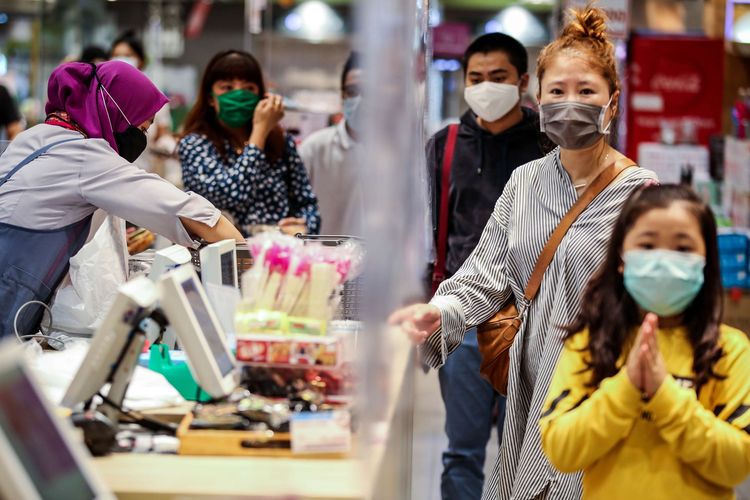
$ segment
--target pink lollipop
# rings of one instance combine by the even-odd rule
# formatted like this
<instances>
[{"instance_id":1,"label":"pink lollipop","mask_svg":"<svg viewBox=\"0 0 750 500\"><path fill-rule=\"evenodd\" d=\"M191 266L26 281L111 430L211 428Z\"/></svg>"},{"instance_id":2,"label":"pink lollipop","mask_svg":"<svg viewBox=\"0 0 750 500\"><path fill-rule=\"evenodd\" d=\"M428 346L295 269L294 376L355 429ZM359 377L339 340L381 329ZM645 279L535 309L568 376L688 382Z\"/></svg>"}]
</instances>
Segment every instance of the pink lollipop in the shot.
<instances>
[{"instance_id":1,"label":"pink lollipop","mask_svg":"<svg viewBox=\"0 0 750 500\"><path fill-rule=\"evenodd\" d=\"M351 259L343 259L336 262L336 270L339 276L339 285L345 282L348 276L351 269L352 264Z\"/></svg>"},{"instance_id":2,"label":"pink lollipop","mask_svg":"<svg viewBox=\"0 0 750 500\"><path fill-rule=\"evenodd\" d=\"M291 252L289 248L276 245L275 244L266 256L266 263L268 264L270 273L276 272L283 275L286 275L290 266L291 258Z\"/></svg>"},{"instance_id":3,"label":"pink lollipop","mask_svg":"<svg viewBox=\"0 0 750 500\"><path fill-rule=\"evenodd\" d=\"M312 263L312 258L308 255L306 255L301 257L297 266L294 272L294 275L299 277L305 275L309 276L310 270Z\"/></svg>"}]
</instances>

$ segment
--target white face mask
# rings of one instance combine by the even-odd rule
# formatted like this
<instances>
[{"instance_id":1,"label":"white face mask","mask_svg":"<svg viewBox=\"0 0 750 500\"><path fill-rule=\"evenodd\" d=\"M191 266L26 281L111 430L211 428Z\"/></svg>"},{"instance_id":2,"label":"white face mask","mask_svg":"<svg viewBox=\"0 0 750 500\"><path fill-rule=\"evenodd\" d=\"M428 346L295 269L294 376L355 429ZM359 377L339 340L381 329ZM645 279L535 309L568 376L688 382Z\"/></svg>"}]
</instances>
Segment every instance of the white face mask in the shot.
<instances>
[{"instance_id":1,"label":"white face mask","mask_svg":"<svg viewBox=\"0 0 750 500\"><path fill-rule=\"evenodd\" d=\"M112 60L121 61L126 63L136 68L138 67L138 59L134 57L126 56L120 56L112 58Z\"/></svg>"},{"instance_id":2,"label":"white face mask","mask_svg":"<svg viewBox=\"0 0 750 500\"><path fill-rule=\"evenodd\" d=\"M487 122L493 122L505 116L520 101L520 94L518 85L490 82L484 82L466 87L464 95L465 100L475 114Z\"/></svg>"},{"instance_id":3,"label":"white face mask","mask_svg":"<svg viewBox=\"0 0 750 500\"><path fill-rule=\"evenodd\" d=\"M360 95L355 97L347 98L343 100L343 113L346 124L353 130L356 132L361 132L361 101L362 99Z\"/></svg>"}]
</instances>

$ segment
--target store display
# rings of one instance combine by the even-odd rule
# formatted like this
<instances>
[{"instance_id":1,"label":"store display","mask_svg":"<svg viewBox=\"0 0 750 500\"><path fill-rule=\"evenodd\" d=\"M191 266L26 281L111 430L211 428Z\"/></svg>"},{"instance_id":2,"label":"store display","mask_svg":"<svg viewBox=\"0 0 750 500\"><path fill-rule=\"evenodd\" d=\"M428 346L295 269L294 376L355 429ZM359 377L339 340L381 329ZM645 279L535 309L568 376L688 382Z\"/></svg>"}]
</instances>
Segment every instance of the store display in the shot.
<instances>
[{"instance_id":1,"label":"store display","mask_svg":"<svg viewBox=\"0 0 750 500\"><path fill-rule=\"evenodd\" d=\"M750 227L750 139L741 139L729 136L725 138L724 149L724 181L723 204L725 213L736 227Z\"/></svg>"},{"instance_id":2,"label":"store display","mask_svg":"<svg viewBox=\"0 0 750 500\"><path fill-rule=\"evenodd\" d=\"M750 126L750 94L749 90L745 88L738 89L737 96L731 111L732 124L733 128L733 135L740 139L748 138L748 129Z\"/></svg>"},{"instance_id":3,"label":"store display","mask_svg":"<svg viewBox=\"0 0 750 500\"><path fill-rule=\"evenodd\" d=\"M312 366L333 368L339 366L341 359L341 343L339 338L297 335L282 336L278 335L248 334L237 335L237 360L245 363L289 367Z\"/></svg>"},{"instance_id":4,"label":"store display","mask_svg":"<svg viewBox=\"0 0 750 500\"><path fill-rule=\"evenodd\" d=\"M724 288L733 288L750 289L750 240L746 232L735 230L727 230L718 235L718 239L719 255L722 281Z\"/></svg>"},{"instance_id":5,"label":"store display","mask_svg":"<svg viewBox=\"0 0 750 500\"><path fill-rule=\"evenodd\" d=\"M354 392L354 366L349 363L345 363L338 367L333 369L323 367L305 368L297 368L273 366L245 365L243 371L242 385L253 393L272 398L293 397L293 395L302 391L313 391L321 395L326 402L337 403L346 403L352 400Z\"/></svg>"},{"instance_id":6,"label":"store display","mask_svg":"<svg viewBox=\"0 0 750 500\"><path fill-rule=\"evenodd\" d=\"M296 317L317 319L325 322L331 318L338 305L338 298L334 291L358 275L363 255L362 247L355 243L333 247L321 245L304 245L299 239L276 234L264 234L247 240L256 264L242 279L243 305L240 313L262 310L280 311Z\"/></svg>"}]
</instances>

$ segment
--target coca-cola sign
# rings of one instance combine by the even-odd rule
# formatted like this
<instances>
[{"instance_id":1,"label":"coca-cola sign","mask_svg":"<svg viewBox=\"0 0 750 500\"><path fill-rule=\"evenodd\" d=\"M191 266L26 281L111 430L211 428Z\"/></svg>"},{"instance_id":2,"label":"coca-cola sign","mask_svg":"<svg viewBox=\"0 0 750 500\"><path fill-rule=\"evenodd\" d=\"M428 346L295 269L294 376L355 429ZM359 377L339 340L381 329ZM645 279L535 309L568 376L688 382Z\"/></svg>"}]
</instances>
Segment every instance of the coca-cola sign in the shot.
<instances>
[{"instance_id":1,"label":"coca-cola sign","mask_svg":"<svg viewBox=\"0 0 750 500\"><path fill-rule=\"evenodd\" d=\"M721 122L723 83L723 48L721 40L692 37L636 36L632 38L630 58L626 78L628 97L627 150L629 155L636 156L639 144L643 142L658 142L674 137L678 142L682 140L707 145L709 136L721 132ZM685 129L690 134L682 134Z\"/></svg>"},{"instance_id":2,"label":"coca-cola sign","mask_svg":"<svg viewBox=\"0 0 750 500\"><path fill-rule=\"evenodd\" d=\"M654 76L651 81L651 88L656 91L678 92L680 93L699 94L701 87L701 80L700 75L693 73L674 76L670 75L660 74Z\"/></svg>"}]
</instances>

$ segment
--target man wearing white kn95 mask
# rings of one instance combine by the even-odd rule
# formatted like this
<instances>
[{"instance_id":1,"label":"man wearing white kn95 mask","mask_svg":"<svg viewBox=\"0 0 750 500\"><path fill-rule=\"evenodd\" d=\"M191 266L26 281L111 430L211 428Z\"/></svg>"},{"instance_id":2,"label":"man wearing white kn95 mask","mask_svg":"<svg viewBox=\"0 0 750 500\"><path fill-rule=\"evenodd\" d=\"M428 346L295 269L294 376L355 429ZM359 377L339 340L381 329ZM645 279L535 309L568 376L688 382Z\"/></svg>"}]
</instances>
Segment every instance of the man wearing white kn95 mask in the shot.
<instances>
[{"instance_id":1,"label":"man wearing white kn95 mask","mask_svg":"<svg viewBox=\"0 0 750 500\"><path fill-rule=\"evenodd\" d=\"M433 274L433 293L441 281L453 275L475 248L497 201L515 168L543 156L546 140L540 132L538 115L532 110L521 107L521 97L528 87L528 55L522 44L510 36L499 33L490 33L477 38L466 50L462 61L465 78L465 99L470 108L461 118L460 123L446 127L432 136L427 147L427 164L433 178L433 224L435 229L436 257ZM462 343L439 370L441 392L445 406L448 447L443 454L443 471L441 481L442 499L478 500L481 496L484 479L483 470L486 446L490 438L494 415L497 415L498 435L502 433L505 401L479 373L481 358L477 344L476 329L471 329L466 334Z\"/></svg>"}]
</instances>

